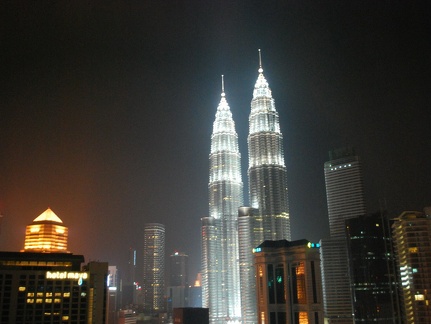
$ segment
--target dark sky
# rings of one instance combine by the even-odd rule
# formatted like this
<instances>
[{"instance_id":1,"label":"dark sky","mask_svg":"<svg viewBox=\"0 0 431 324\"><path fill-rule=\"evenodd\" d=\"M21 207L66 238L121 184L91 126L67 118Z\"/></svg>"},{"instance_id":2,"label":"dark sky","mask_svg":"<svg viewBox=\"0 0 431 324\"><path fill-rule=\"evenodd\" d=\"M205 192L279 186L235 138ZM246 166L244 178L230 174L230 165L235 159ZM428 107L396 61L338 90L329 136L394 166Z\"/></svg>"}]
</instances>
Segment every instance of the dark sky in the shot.
<instances>
[{"instance_id":1,"label":"dark sky","mask_svg":"<svg viewBox=\"0 0 431 324\"><path fill-rule=\"evenodd\" d=\"M431 2L392 1L117 1L2 1L0 9L0 211L4 216L0 236L0 250L15 251L23 247L25 226L50 206L70 229L69 248L74 254L84 254L87 260L101 260L123 266L129 247L142 248L143 225L149 221L166 224L167 254L177 249L190 254L193 272L198 271L200 260L200 217L208 215L208 158L212 126L221 91L221 74L225 74L225 89L238 131L243 165L243 180L246 188L248 114L258 67L258 48L262 49L264 72L273 92L283 134L288 175L293 239L307 238L315 241L328 235L328 225L323 170L328 150L346 145L354 146L362 159L368 211L377 211L382 200L394 216L406 209L420 210L431 203L431 153L430 135L431 113Z\"/></svg>"}]
</instances>

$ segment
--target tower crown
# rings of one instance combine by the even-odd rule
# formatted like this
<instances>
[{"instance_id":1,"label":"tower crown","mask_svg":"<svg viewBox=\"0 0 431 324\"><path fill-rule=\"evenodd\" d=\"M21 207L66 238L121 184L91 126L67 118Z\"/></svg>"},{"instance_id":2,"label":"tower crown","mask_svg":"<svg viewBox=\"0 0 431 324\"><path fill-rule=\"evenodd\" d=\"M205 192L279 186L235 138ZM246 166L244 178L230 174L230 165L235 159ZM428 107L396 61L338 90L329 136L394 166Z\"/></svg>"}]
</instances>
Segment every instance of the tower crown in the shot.
<instances>
[{"instance_id":1,"label":"tower crown","mask_svg":"<svg viewBox=\"0 0 431 324\"><path fill-rule=\"evenodd\" d=\"M253 99L260 97L266 97L272 99L272 93L269 87L269 85L266 79L263 74L262 62L261 55L261 51L259 48L259 70L258 68L259 75L257 81L256 81L253 93Z\"/></svg>"},{"instance_id":2,"label":"tower crown","mask_svg":"<svg viewBox=\"0 0 431 324\"><path fill-rule=\"evenodd\" d=\"M48 207L48 209L41 214L36 218L32 221L34 222L36 222L49 221L59 223L63 223L61 219Z\"/></svg>"},{"instance_id":3,"label":"tower crown","mask_svg":"<svg viewBox=\"0 0 431 324\"><path fill-rule=\"evenodd\" d=\"M67 252L68 227L64 226L62 220L49 208L33 220L33 222L26 227L26 233L24 247L23 251L42 252Z\"/></svg>"},{"instance_id":4,"label":"tower crown","mask_svg":"<svg viewBox=\"0 0 431 324\"><path fill-rule=\"evenodd\" d=\"M216 116L213 126L213 134L220 133L235 133L235 125L233 120L231 111L228 103L226 99L224 88L224 79L222 74L222 89L221 98L217 109Z\"/></svg>"}]
</instances>

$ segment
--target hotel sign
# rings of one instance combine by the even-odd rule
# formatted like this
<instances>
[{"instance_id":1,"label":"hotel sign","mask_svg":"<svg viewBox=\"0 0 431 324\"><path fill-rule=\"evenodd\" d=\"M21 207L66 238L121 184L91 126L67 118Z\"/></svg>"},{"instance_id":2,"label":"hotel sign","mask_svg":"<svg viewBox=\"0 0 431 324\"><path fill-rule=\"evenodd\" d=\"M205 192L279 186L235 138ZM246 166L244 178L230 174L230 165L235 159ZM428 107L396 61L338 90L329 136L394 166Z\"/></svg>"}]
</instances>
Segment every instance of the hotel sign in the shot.
<instances>
[{"instance_id":1,"label":"hotel sign","mask_svg":"<svg viewBox=\"0 0 431 324\"><path fill-rule=\"evenodd\" d=\"M77 272L57 271L52 272L47 270L46 275L46 279L52 279L59 280L57 279L64 280L76 280L80 281L85 280L89 277L87 272Z\"/></svg>"}]
</instances>

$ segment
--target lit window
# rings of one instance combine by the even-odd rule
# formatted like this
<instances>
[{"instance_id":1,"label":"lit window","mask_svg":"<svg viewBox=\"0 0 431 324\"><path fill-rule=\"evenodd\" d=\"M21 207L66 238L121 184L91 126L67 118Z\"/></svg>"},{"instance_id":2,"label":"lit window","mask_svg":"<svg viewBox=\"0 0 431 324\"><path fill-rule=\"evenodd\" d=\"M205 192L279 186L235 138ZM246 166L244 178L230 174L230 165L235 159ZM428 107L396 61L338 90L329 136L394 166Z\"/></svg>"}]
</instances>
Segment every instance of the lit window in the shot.
<instances>
[{"instance_id":1,"label":"lit window","mask_svg":"<svg viewBox=\"0 0 431 324\"><path fill-rule=\"evenodd\" d=\"M46 295L46 297L52 297L52 292L47 292Z\"/></svg>"},{"instance_id":2,"label":"lit window","mask_svg":"<svg viewBox=\"0 0 431 324\"><path fill-rule=\"evenodd\" d=\"M69 320L69 316L62 316L62 320L65 321Z\"/></svg>"},{"instance_id":3,"label":"lit window","mask_svg":"<svg viewBox=\"0 0 431 324\"><path fill-rule=\"evenodd\" d=\"M43 293L42 292L38 292L37 295L37 297L43 297Z\"/></svg>"},{"instance_id":4,"label":"lit window","mask_svg":"<svg viewBox=\"0 0 431 324\"><path fill-rule=\"evenodd\" d=\"M416 247L410 247L409 250L410 253L418 253L418 248Z\"/></svg>"},{"instance_id":5,"label":"lit window","mask_svg":"<svg viewBox=\"0 0 431 324\"><path fill-rule=\"evenodd\" d=\"M65 292L63 295L63 297L70 297L70 292Z\"/></svg>"},{"instance_id":6,"label":"lit window","mask_svg":"<svg viewBox=\"0 0 431 324\"><path fill-rule=\"evenodd\" d=\"M55 298L54 301L54 303L61 303L61 299L57 298Z\"/></svg>"},{"instance_id":7,"label":"lit window","mask_svg":"<svg viewBox=\"0 0 431 324\"><path fill-rule=\"evenodd\" d=\"M34 299L27 299L27 303L34 303Z\"/></svg>"},{"instance_id":8,"label":"lit window","mask_svg":"<svg viewBox=\"0 0 431 324\"><path fill-rule=\"evenodd\" d=\"M307 312L299 312L299 324L306 324L310 323L308 321L308 317Z\"/></svg>"},{"instance_id":9,"label":"lit window","mask_svg":"<svg viewBox=\"0 0 431 324\"><path fill-rule=\"evenodd\" d=\"M20 286L18 290L21 292L22 292L26 290L26 287L21 286L21 288Z\"/></svg>"},{"instance_id":10,"label":"lit window","mask_svg":"<svg viewBox=\"0 0 431 324\"><path fill-rule=\"evenodd\" d=\"M36 298L36 303L42 303L43 301L43 299L39 298L37 300Z\"/></svg>"},{"instance_id":11,"label":"lit window","mask_svg":"<svg viewBox=\"0 0 431 324\"><path fill-rule=\"evenodd\" d=\"M47 303L52 303L52 299L50 298L48 298L44 301Z\"/></svg>"},{"instance_id":12,"label":"lit window","mask_svg":"<svg viewBox=\"0 0 431 324\"><path fill-rule=\"evenodd\" d=\"M424 295L422 294L419 294L415 295L415 300L418 301L423 301L424 299Z\"/></svg>"}]
</instances>

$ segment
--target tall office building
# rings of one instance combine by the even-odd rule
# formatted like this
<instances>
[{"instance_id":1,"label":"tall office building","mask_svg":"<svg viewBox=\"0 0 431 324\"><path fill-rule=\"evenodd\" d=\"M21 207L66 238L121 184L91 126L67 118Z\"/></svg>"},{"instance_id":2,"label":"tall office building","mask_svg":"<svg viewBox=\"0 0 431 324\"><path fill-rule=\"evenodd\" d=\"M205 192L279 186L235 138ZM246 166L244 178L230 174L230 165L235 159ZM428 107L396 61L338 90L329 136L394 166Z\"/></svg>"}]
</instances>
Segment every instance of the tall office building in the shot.
<instances>
[{"instance_id":1,"label":"tall office building","mask_svg":"<svg viewBox=\"0 0 431 324\"><path fill-rule=\"evenodd\" d=\"M344 238L346 234L345 229L345 220L362 216L366 214L361 163L353 148L348 147L344 148L338 149L329 152L330 161L324 163L324 169L327 200L330 235L331 238L339 237Z\"/></svg>"},{"instance_id":2,"label":"tall office building","mask_svg":"<svg viewBox=\"0 0 431 324\"><path fill-rule=\"evenodd\" d=\"M243 204L243 185L241 175L240 153L238 147L238 139L231 111L225 96L223 78L221 99L217 109L211 139L211 149L209 157L209 217L202 218L202 283L203 307L209 308L211 323L222 323L240 321L241 317L239 269L238 254L238 235L237 231L238 223L238 207Z\"/></svg>"},{"instance_id":3,"label":"tall office building","mask_svg":"<svg viewBox=\"0 0 431 324\"><path fill-rule=\"evenodd\" d=\"M257 210L250 207L240 207L238 211L238 225L239 247L240 276L241 294L241 306L243 323L252 324L257 322L257 309L256 296L255 273L253 249L263 242L262 219Z\"/></svg>"},{"instance_id":4,"label":"tall office building","mask_svg":"<svg viewBox=\"0 0 431 324\"><path fill-rule=\"evenodd\" d=\"M33 222L26 227L26 231L24 247L23 251L32 252L67 252L68 227L64 226L62 221L49 207L46 211L33 220Z\"/></svg>"},{"instance_id":5,"label":"tall office building","mask_svg":"<svg viewBox=\"0 0 431 324\"><path fill-rule=\"evenodd\" d=\"M144 228L144 235L143 262L144 267L142 289L143 293L144 311L150 313L154 314L162 312L165 310L165 303L164 299L165 291L165 229L164 225L157 223L147 223Z\"/></svg>"},{"instance_id":6,"label":"tall office building","mask_svg":"<svg viewBox=\"0 0 431 324\"><path fill-rule=\"evenodd\" d=\"M431 252L431 208L426 208L424 213L416 211L405 211L399 217L395 219L392 226L395 251L397 256L398 268L401 281L401 286L404 310L404 323L409 323L421 324L430 323L431 319Z\"/></svg>"},{"instance_id":7,"label":"tall office building","mask_svg":"<svg viewBox=\"0 0 431 324\"><path fill-rule=\"evenodd\" d=\"M120 308L120 287L119 272L116 266L110 265L108 268L107 284L108 290L107 313L107 324L117 324L118 315L117 313Z\"/></svg>"},{"instance_id":8,"label":"tall office building","mask_svg":"<svg viewBox=\"0 0 431 324\"><path fill-rule=\"evenodd\" d=\"M345 220L365 215L366 211L365 206L361 165L359 158L355 154L354 150L350 148L345 148L336 150L330 152L330 160L324 164L324 168L330 232L330 238L321 240L321 261L323 284L325 315L329 323L353 323L353 318L352 297L348 264L348 253L346 243L346 237Z\"/></svg>"},{"instance_id":9,"label":"tall office building","mask_svg":"<svg viewBox=\"0 0 431 324\"><path fill-rule=\"evenodd\" d=\"M278 240L285 239L290 240L291 236L290 231L290 225L287 182L287 173L284 159L283 136L280 130L279 117L269 85L263 74L262 62L259 49L259 57L260 65L258 70L259 74L253 92L253 98L251 102L251 112L249 116L249 133L248 137L249 167L248 172L250 201L251 207L258 209L262 219L263 236L265 240Z\"/></svg>"},{"instance_id":10,"label":"tall office building","mask_svg":"<svg viewBox=\"0 0 431 324\"><path fill-rule=\"evenodd\" d=\"M126 308L126 309L132 305L137 303L137 290L138 284L136 278L137 253L135 248L130 247L128 251L128 262L124 272L121 272L121 283L120 287L121 291L121 299L120 303L121 307Z\"/></svg>"},{"instance_id":11,"label":"tall office building","mask_svg":"<svg viewBox=\"0 0 431 324\"><path fill-rule=\"evenodd\" d=\"M287 173L284 159L283 138L280 128L278 115L269 85L263 74L261 55L259 49L259 74L254 88L249 119L248 151L249 159L248 178L250 207L242 207L238 209L239 217L240 266L241 284L241 306L244 323L250 324L257 323L255 273L253 261L252 249L265 240L278 240L285 239L290 240L290 223L287 182Z\"/></svg>"},{"instance_id":12,"label":"tall office building","mask_svg":"<svg viewBox=\"0 0 431 324\"><path fill-rule=\"evenodd\" d=\"M398 279L393 248L390 222L386 214L381 212L373 214L359 217L346 220L347 238L347 242L353 299L353 313L355 323L402 323Z\"/></svg>"},{"instance_id":13,"label":"tall office building","mask_svg":"<svg viewBox=\"0 0 431 324\"><path fill-rule=\"evenodd\" d=\"M170 261L169 278L170 276L169 286L179 286L188 287L188 262L189 258L188 255L182 252L175 252L169 257Z\"/></svg>"},{"instance_id":14,"label":"tall office building","mask_svg":"<svg viewBox=\"0 0 431 324\"><path fill-rule=\"evenodd\" d=\"M173 308L184 307L188 307L188 295L189 291L188 278L188 255L184 253L180 252L175 252L169 256L169 279L167 291L167 308L168 316L172 316L173 312Z\"/></svg>"}]
</instances>

